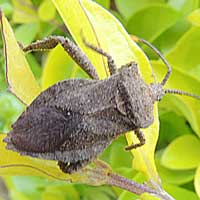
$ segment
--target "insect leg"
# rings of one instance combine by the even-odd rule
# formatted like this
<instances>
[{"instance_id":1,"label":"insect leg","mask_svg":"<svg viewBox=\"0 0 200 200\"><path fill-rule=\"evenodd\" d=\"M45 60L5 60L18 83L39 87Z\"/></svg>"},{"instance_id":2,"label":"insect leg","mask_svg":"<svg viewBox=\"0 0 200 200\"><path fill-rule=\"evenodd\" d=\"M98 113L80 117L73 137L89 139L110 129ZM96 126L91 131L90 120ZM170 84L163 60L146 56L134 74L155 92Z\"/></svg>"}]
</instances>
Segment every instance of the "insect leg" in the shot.
<instances>
[{"instance_id":1,"label":"insect leg","mask_svg":"<svg viewBox=\"0 0 200 200\"><path fill-rule=\"evenodd\" d=\"M68 39L61 36L49 36L49 37L42 39L44 40L39 40L31 44L24 48L22 48L24 52L36 51L40 51L45 50L52 49L55 47L60 43L63 47L64 49L72 58L90 77L98 80L99 78L95 68L92 64L87 57L75 43Z\"/></svg>"},{"instance_id":2,"label":"insect leg","mask_svg":"<svg viewBox=\"0 0 200 200\"><path fill-rule=\"evenodd\" d=\"M96 47L91 44L87 43L83 37L83 41L86 46L100 54L106 57L107 58L108 66L110 74L111 75L116 73L117 72L117 68L112 57L106 52L105 52L100 48Z\"/></svg>"},{"instance_id":3,"label":"insect leg","mask_svg":"<svg viewBox=\"0 0 200 200\"><path fill-rule=\"evenodd\" d=\"M82 168L88 164L90 160L88 159L84 160L75 162L66 163L62 161L58 161L58 164L61 170L65 173L67 173L72 174L72 173L77 171Z\"/></svg>"},{"instance_id":4,"label":"insect leg","mask_svg":"<svg viewBox=\"0 0 200 200\"><path fill-rule=\"evenodd\" d=\"M126 151L130 150L135 149L145 144L145 138L142 132L142 131L139 130L141 129L138 129L134 131L136 135L139 140L139 143L130 145L130 146L125 147L125 150L128 150Z\"/></svg>"}]
</instances>

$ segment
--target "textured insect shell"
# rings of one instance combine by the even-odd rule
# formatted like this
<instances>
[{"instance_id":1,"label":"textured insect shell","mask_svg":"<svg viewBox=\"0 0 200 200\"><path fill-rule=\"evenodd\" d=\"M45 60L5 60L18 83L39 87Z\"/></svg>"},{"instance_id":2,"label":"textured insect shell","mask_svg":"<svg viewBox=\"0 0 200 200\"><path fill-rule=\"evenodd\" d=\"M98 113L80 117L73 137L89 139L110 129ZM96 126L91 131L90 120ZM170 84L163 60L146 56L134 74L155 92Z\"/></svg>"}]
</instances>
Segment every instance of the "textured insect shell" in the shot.
<instances>
[{"instance_id":1,"label":"textured insect shell","mask_svg":"<svg viewBox=\"0 0 200 200\"><path fill-rule=\"evenodd\" d=\"M74 162L87 159L93 159L106 148L116 136L122 133L149 125L152 121L152 117L148 117L152 114L153 107L150 103L146 93L149 92L149 88L140 77L138 73L131 68L124 68L116 74L107 79L99 81L81 79L67 80L56 84L40 94L20 117L13 126L13 130L10 132L5 140L7 143L7 148L19 152L23 155L28 155L53 160L59 160L65 162Z\"/></svg>"}]
</instances>

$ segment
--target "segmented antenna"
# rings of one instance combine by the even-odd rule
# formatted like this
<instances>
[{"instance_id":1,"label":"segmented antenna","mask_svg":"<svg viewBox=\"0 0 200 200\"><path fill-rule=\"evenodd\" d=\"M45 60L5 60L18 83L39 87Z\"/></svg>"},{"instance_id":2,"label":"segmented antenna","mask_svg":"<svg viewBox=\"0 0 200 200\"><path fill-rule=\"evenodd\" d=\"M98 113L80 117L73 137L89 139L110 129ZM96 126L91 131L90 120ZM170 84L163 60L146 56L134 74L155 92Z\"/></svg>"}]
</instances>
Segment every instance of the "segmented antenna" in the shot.
<instances>
[{"instance_id":1,"label":"segmented antenna","mask_svg":"<svg viewBox=\"0 0 200 200\"><path fill-rule=\"evenodd\" d=\"M200 100L200 96L187 92L179 90L173 89L164 89L164 91L165 93L174 94L188 96L195 98Z\"/></svg>"},{"instance_id":2,"label":"segmented antenna","mask_svg":"<svg viewBox=\"0 0 200 200\"><path fill-rule=\"evenodd\" d=\"M169 78L171 73L172 69L169 63L168 62L158 49L155 48L157 47L155 47L147 41L143 39L139 38L135 36L132 36L132 39L136 42L140 42L146 45L152 49L160 58L167 67L168 70L164 78L161 82L161 85L164 86Z\"/></svg>"},{"instance_id":3,"label":"segmented antenna","mask_svg":"<svg viewBox=\"0 0 200 200\"><path fill-rule=\"evenodd\" d=\"M172 69L169 63L168 62L159 50L147 41L143 39L139 38L135 36L132 36L132 39L136 42L140 42L146 45L152 49L160 58L167 67L168 70L164 78L161 82L160 84L163 86L165 85L169 78L171 74ZM200 96L187 92L175 89L164 89L165 94L174 94L187 96L192 97L196 99L200 100Z\"/></svg>"}]
</instances>

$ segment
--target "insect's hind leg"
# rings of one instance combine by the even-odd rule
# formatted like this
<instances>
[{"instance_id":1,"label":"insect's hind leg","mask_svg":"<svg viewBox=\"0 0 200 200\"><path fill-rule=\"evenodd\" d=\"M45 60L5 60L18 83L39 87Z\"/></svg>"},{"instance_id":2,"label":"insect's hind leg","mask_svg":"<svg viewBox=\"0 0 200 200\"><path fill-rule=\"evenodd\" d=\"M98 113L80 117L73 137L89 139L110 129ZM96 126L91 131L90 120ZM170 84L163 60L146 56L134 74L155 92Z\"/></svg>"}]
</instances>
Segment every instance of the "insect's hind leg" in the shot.
<instances>
[{"instance_id":1,"label":"insect's hind leg","mask_svg":"<svg viewBox=\"0 0 200 200\"><path fill-rule=\"evenodd\" d=\"M104 51L100 48L96 47L91 44L89 44L83 37L83 41L86 46L91 49L104 56L107 58L108 66L110 74L111 75L115 74L117 72L117 68L113 59L111 55L110 55L106 52Z\"/></svg>"},{"instance_id":2,"label":"insect's hind leg","mask_svg":"<svg viewBox=\"0 0 200 200\"><path fill-rule=\"evenodd\" d=\"M125 147L125 150L129 151L130 150L135 149L139 147L144 145L145 143L145 138L142 131L139 129L138 129L134 131L136 135L139 140L139 143L130 145L130 146Z\"/></svg>"},{"instance_id":3,"label":"insect's hind leg","mask_svg":"<svg viewBox=\"0 0 200 200\"><path fill-rule=\"evenodd\" d=\"M87 159L85 160L75 162L67 163L66 163L62 161L58 161L58 164L60 168L64 173L68 173L71 174L77 171L85 166L89 163L89 160Z\"/></svg>"},{"instance_id":4,"label":"insect's hind leg","mask_svg":"<svg viewBox=\"0 0 200 200\"><path fill-rule=\"evenodd\" d=\"M92 64L88 58L75 43L70 40L69 39L62 36L49 36L49 37L42 39L44 40L39 40L31 44L24 48L22 48L24 52L37 51L47 50L52 49L58 45L60 43L63 47L64 49L79 66L93 79L97 79L98 80L99 78L95 68Z\"/></svg>"}]
</instances>

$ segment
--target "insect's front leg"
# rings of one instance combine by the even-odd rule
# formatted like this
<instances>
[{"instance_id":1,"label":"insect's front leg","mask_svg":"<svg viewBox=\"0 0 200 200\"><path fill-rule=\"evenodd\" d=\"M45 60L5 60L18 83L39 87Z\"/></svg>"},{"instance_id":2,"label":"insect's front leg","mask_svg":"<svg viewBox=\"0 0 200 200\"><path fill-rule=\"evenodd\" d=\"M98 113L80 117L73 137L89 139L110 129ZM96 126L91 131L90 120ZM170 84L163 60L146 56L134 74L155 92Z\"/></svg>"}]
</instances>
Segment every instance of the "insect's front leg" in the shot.
<instances>
[{"instance_id":1,"label":"insect's front leg","mask_svg":"<svg viewBox=\"0 0 200 200\"><path fill-rule=\"evenodd\" d=\"M42 39L44 40L39 40L31 44L24 48L22 48L24 52L37 51L47 50L55 48L59 43L63 46L64 49L72 58L92 79L96 79L98 80L99 78L95 68L87 57L81 50L81 49L70 40L67 38L62 37L64 36L49 36L49 37Z\"/></svg>"},{"instance_id":2,"label":"insect's front leg","mask_svg":"<svg viewBox=\"0 0 200 200\"><path fill-rule=\"evenodd\" d=\"M136 135L139 140L139 143L130 145L130 146L125 147L125 150L128 150L126 151L130 150L135 149L145 144L145 138L143 132L139 129L138 129L134 130L134 131Z\"/></svg>"}]
</instances>

